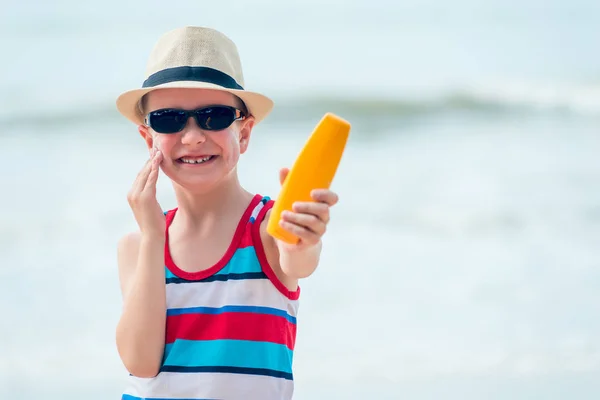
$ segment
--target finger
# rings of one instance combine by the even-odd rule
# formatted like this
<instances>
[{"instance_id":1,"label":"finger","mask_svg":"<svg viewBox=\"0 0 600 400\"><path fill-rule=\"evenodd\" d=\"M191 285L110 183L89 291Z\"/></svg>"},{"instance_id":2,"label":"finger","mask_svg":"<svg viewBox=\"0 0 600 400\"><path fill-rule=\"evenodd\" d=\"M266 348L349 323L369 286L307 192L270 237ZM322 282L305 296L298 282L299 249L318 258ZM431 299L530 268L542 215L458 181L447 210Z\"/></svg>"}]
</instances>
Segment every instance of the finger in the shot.
<instances>
[{"instance_id":1,"label":"finger","mask_svg":"<svg viewBox=\"0 0 600 400\"><path fill-rule=\"evenodd\" d=\"M283 229L296 236L304 243L312 245L316 244L320 241L320 236L313 232L308 230L305 228L295 224L282 220L280 220L279 224Z\"/></svg>"},{"instance_id":2,"label":"finger","mask_svg":"<svg viewBox=\"0 0 600 400\"><path fill-rule=\"evenodd\" d=\"M156 189L156 185L159 173L159 165L162 159L162 154L158 150L152 160L151 167L148 177L145 183L144 190L148 190L150 189L154 191Z\"/></svg>"},{"instance_id":3,"label":"finger","mask_svg":"<svg viewBox=\"0 0 600 400\"><path fill-rule=\"evenodd\" d=\"M143 189L148 178L148 176L151 170L153 158L149 158L146 162L136 177L131 189L132 192L139 192Z\"/></svg>"},{"instance_id":4,"label":"finger","mask_svg":"<svg viewBox=\"0 0 600 400\"><path fill-rule=\"evenodd\" d=\"M155 160L158 155L156 152L154 155L147 160L144 166L140 171L137 176L133 186L132 190L138 192L144 189L150 173L152 169L153 164Z\"/></svg>"},{"instance_id":5,"label":"finger","mask_svg":"<svg viewBox=\"0 0 600 400\"><path fill-rule=\"evenodd\" d=\"M281 170L280 168L279 177L280 183L282 186L289 172L289 169L287 168L282 168Z\"/></svg>"},{"instance_id":6,"label":"finger","mask_svg":"<svg viewBox=\"0 0 600 400\"><path fill-rule=\"evenodd\" d=\"M283 220L300 226L320 236L324 234L326 229L326 224L316 216L311 214L304 214L285 211L281 214Z\"/></svg>"},{"instance_id":7,"label":"finger","mask_svg":"<svg viewBox=\"0 0 600 400\"><path fill-rule=\"evenodd\" d=\"M143 166L138 173L136 177L136 181L140 179L141 179L141 177L145 175L146 171L151 167L151 164L153 157L149 157L145 162Z\"/></svg>"},{"instance_id":8,"label":"finger","mask_svg":"<svg viewBox=\"0 0 600 400\"><path fill-rule=\"evenodd\" d=\"M335 205L339 200L338 195L334 192L330 190L326 189L316 189L311 192L311 198L315 201L325 203L331 206Z\"/></svg>"},{"instance_id":9,"label":"finger","mask_svg":"<svg viewBox=\"0 0 600 400\"><path fill-rule=\"evenodd\" d=\"M328 204L324 203L308 202L297 202L292 205L293 211L297 213L310 214L315 216L324 223L328 223L330 218L329 213L329 208Z\"/></svg>"}]
</instances>

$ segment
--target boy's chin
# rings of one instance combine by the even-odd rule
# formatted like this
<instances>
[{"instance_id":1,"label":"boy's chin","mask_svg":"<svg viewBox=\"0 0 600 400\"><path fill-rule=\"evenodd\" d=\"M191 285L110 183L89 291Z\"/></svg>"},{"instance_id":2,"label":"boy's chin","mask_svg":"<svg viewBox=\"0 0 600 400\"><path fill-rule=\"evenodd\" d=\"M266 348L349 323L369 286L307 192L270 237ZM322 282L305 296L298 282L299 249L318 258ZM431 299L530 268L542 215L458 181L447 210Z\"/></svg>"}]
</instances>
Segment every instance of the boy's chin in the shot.
<instances>
[{"instance_id":1,"label":"boy's chin","mask_svg":"<svg viewBox=\"0 0 600 400\"><path fill-rule=\"evenodd\" d=\"M207 193L214 189L224 178L223 174L217 174L215 170L208 174L195 174L190 171L177 171L171 175L166 174L176 185L189 192L198 194Z\"/></svg>"}]
</instances>

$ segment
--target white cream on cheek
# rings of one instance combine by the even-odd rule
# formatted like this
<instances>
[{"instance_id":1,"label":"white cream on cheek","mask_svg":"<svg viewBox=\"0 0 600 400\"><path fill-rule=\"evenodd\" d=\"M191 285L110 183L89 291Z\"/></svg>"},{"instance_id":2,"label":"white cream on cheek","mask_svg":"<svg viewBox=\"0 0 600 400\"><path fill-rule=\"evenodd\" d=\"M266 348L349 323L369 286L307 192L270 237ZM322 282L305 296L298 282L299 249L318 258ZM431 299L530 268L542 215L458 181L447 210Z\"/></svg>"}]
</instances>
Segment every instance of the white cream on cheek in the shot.
<instances>
[{"instance_id":1,"label":"white cream on cheek","mask_svg":"<svg viewBox=\"0 0 600 400\"><path fill-rule=\"evenodd\" d=\"M155 132L152 132L153 142L153 149L159 150L159 151L163 152L163 157L164 155L163 148L161 140L161 135Z\"/></svg>"}]
</instances>

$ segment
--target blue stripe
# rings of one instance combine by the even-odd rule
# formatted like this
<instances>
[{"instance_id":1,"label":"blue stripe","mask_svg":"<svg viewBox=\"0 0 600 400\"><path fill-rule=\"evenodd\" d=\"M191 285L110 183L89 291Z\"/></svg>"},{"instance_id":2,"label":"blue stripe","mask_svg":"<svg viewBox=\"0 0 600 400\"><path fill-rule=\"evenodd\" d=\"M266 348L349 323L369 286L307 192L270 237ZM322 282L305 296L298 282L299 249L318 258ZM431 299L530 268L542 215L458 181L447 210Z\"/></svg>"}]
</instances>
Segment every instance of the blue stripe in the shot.
<instances>
[{"instance_id":1,"label":"blue stripe","mask_svg":"<svg viewBox=\"0 0 600 400\"><path fill-rule=\"evenodd\" d=\"M289 380L293 380L293 374L274 370L250 368L232 367L185 367L165 366L160 370L163 372L190 373L230 373L234 374L257 375L267 376L279 378L283 378Z\"/></svg>"},{"instance_id":2,"label":"blue stripe","mask_svg":"<svg viewBox=\"0 0 600 400\"><path fill-rule=\"evenodd\" d=\"M207 307L172 308L167 310L167 316L197 313L202 314L220 314L228 312L240 312L264 314L274 315L284 317L291 323L296 324L296 318L283 310L274 308L258 306L251 306L232 305L228 306L224 306L219 308Z\"/></svg>"},{"instance_id":3,"label":"blue stripe","mask_svg":"<svg viewBox=\"0 0 600 400\"><path fill-rule=\"evenodd\" d=\"M165 275L167 280L172 279L177 279L177 278L165 265Z\"/></svg>"},{"instance_id":4,"label":"blue stripe","mask_svg":"<svg viewBox=\"0 0 600 400\"><path fill-rule=\"evenodd\" d=\"M163 367L169 368L173 367L178 368L191 369L190 372L209 372L209 368L222 367L247 368L257 370L268 370L288 374L292 374L293 351L284 345L275 343L240 340L212 340L200 341L179 339L172 343L166 345Z\"/></svg>"},{"instance_id":5,"label":"blue stripe","mask_svg":"<svg viewBox=\"0 0 600 400\"><path fill-rule=\"evenodd\" d=\"M126 394L123 394L121 400L217 400L215 399L210 399L190 398L166 398L146 397L142 398Z\"/></svg>"},{"instance_id":6,"label":"blue stripe","mask_svg":"<svg viewBox=\"0 0 600 400\"><path fill-rule=\"evenodd\" d=\"M254 246L249 246L244 248L238 248L233 255L227 264L218 274L245 273L249 273L262 272L262 269L258 260Z\"/></svg>"},{"instance_id":7,"label":"blue stripe","mask_svg":"<svg viewBox=\"0 0 600 400\"><path fill-rule=\"evenodd\" d=\"M218 281L241 280L264 279L268 279L267 275L263 272L251 272L253 273L229 274L225 275L221 274L216 274L200 280L194 280L192 281L177 277L169 278L166 279L166 284L178 284L194 282L211 282Z\"/></svg>"},{"instance_id":8,"label":"blue stripe","mask_svg":"<svg viewBox=\"0 0 600 400\"><path fill-rule=\"evenodd\" d=\"M167 267L166 270L166 275L167 283L203 282L220 281L224 281L228 280L227 277L236 276L245 276L241 274L249 274L247 278L241 278L244 279L264 279L257 274L263 274L261 266L253 246L248 246L248 247L236 249L233 255L229 261L218 273L207 278L196 280L189 280L181 278L172 273Z\"/></svg>"}]
</instances>

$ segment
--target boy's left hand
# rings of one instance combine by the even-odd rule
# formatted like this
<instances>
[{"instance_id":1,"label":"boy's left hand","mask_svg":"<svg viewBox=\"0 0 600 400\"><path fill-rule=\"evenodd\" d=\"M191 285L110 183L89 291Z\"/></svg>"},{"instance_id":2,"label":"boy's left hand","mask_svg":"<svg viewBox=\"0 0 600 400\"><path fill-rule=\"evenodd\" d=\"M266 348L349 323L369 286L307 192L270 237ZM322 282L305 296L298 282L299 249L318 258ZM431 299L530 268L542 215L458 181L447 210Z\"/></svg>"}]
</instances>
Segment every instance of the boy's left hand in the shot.
<instances>
[{"instance_id":1,"label":"boy's left hand","mask_svg":"<svg viewBox=\"0 0 600 400\"><path fill-rule=\"evenodd\" d=\"M318 244L326 230L326 227L330 219L330 207L334 206L338 201L338 195L332 191L327 189L315 189L311 193L312 202L297 202L292 205L293 212L287 211L282 212L279 223L282 228L295 235L300 239L298 243L293 245L278 240L279 246L288 250L300 250ZM282 185L290 169L284 168L280 170L280 182Z\"/></svg>"}]
</instances>

